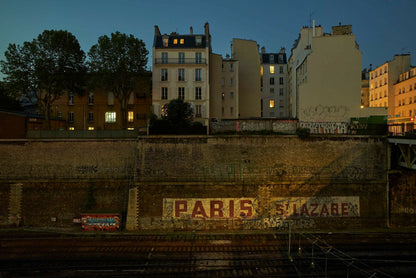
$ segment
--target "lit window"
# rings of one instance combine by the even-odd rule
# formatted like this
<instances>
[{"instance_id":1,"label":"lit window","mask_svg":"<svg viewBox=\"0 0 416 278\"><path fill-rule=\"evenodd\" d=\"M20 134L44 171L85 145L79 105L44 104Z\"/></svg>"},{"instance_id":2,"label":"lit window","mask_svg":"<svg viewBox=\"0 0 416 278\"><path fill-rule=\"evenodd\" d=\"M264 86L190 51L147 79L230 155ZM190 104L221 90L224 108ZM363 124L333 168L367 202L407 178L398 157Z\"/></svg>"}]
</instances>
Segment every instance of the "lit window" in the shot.
<instances>
[{"instance_id":1,"label":"lit window","mask_svg":"<svg viewBox=\"0 0 416 278\"><path fill-rule=\"evenodd\" d=\"M270 65L270 74L274 74L274 65Z\"/></svg>"},{"instance_id":2,"label":"lit window","mask_svg":"<svg viewBox=\"0 0 416 278\"><path fill-rule=\"evenodd\" d=\"M167 116L167 105L162 105L161 108L161 116L163 117Z\"/></svg>"},{"instance_id":3,"label":"lit window","mask_svg":"<svg viewBox=\"0 0 416 278\"><path fill-rule=\"evenodd\" d=\"M184 44L184 39L182 39L184 38L180 39L180 44Z\"/></svg>"},{"instance_id":4,"label":"lit window","mask_svg":"<svg viewBox=\"0 0 416 278\"><path fill-rule=\"evenodd\" d=\"M115 123L116 121L116 112L106 112L105 115L105 122L108 123Z\"/></svg>"},{"instance_id":5,"label":"lit window","mask_svg":"<svg viewBox=\"0 0 416 278\"><path fill-rule=\"evenodd\" d=\"M260 69L261 76L263 76L263 66L261 66Z\"/></svg>"},{"instance_id":6,"label":"lit window","mask_svg":"<svg viewBox=\"0 0 416 278\"><path fill-rule=\"evenodd\" d=\"M73 127L70 127L67 129L72 131L76 129Z\"/></svg>"},{"instance_id":7,"label":"lit window","mask_svg":"<svg viewBox=\"0 0 416 278\"><path fill-rule=\"evenodd\" d=\"M174 39L173 42L173 44L177 44L178 43L178 39Z\"/></svg>"},{"instance_id":8,"label":"lit window","mask_svg":"<svg viewBox=\"0 0 416 278\"><path fill-rule=\"evenodd\" d=\"M134 128L130 127L128 128L126 129L128 130L134 130Z\"/></svg>"},{"instance_id":9,"label":"lit window","mask_svg":"<svg viewBox=\"0 0 416 278\"><path fill-rule=\"evenodd\" d=\"M90 127L92 126L88 127L88 130L94 130L94 127Z\"/></svg>"},{"instance_id":10,"label":"lit window","mask_svg":"<svg viewBox=\"0 0 416 278\"><path fill-rule=\"evenodd\" d=\"M222 92L222 97L223 101L225 97L225 94L226 93Z\"/></svg>"},{"instance_id":11,"label":"lit window","mask_svg":"<svg viewBox=\"0 0 416 278\"><path fill-rule=\"evenodd\" d=\"M163 39L163 43L164 47L168 47L168 38L166 37L164 38Z\"/></svg>"},{"instance_id":12,"label":"lit window","mask_svg":"<svg viewBox=\"0 0 416 278\"><path fill-rule=\"evenodd\" d=\"M134 112L132 111L128 111L128 122L130 122L130 123L134 121Z\"/></svg>"},{"instance_id":13,"label":"lit window","mask_svg":"<svg viewBox=\"0 0 416 278\"><path fill-rule=\"evenodd\" d=\"M274 108L274 100L270 100L269 102L269 106L270 108Z\"/></svg>"}]
</instances>

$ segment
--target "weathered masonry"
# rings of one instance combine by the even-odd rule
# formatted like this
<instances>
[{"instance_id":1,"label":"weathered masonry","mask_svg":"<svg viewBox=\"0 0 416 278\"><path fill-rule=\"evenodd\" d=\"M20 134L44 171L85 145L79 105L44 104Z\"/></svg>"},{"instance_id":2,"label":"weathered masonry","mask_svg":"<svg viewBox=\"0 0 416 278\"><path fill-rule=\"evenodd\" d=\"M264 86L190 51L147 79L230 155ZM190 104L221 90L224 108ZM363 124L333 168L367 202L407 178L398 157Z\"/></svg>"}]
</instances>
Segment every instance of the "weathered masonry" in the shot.
<instances>
[{"instance_id":1,"label":"weathered masonry","mask_svg":"<svg viewBox=\"0 0 416 278\"><path fill-rule=\"evenodd\" d=\"M230 137L148 137L139 139L136 165L135 186L130 189L129 209L127 228L131 230L140 229L208 230L213 229L262 229L281 226L284 220L288 220L298 229L332 229L378 227L386 226L388 212L387 169L386 141L382 138L370 137L314 137L303 141L294 136L259 136L243 137Z\"/></svg>"},{"instance_id":2,"label":"weathered masonry","mask_svg":"<svg viewBox=\"0 0 416 278\"><path fill-rule=\"evenodd\" d=\"M386 227L390 223L399 227L416 221L416 206L411 193L416 188L414 175L410 173L404 175L399 170L389 182L387 170L387 145L385 137L353 136L312 136L304 141L295 136L214 136L162 137L141 137L136 140L28 140L0 142L0 226L66 227L81 228L73 222L85 213L102 213L117 214L121 216L121 224L130 230L186 230L263 229L280 227L285 219L299 229L344 229Z\"/></svg>"}]
</instances>

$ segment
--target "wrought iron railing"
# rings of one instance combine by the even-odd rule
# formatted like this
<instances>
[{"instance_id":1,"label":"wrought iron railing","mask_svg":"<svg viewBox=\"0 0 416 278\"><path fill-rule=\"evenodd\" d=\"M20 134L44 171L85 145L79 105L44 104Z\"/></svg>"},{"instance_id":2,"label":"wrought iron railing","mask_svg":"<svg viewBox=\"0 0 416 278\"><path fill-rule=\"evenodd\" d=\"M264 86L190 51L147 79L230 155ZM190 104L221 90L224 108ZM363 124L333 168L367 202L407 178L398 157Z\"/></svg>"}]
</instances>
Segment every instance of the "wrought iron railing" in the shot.
<instances>
[{"instance_id":1,"label":"wrought iron railing","mask_svg":"<svg viewBox=\"0 0 416 278\"><path fill-rule=\"evenodd\" d=\"M206 59L200 58L202 59L190 58L167 58L169 59L161 58L155 58L155 64L206 64Z\"/></svg>"}]
</instances>

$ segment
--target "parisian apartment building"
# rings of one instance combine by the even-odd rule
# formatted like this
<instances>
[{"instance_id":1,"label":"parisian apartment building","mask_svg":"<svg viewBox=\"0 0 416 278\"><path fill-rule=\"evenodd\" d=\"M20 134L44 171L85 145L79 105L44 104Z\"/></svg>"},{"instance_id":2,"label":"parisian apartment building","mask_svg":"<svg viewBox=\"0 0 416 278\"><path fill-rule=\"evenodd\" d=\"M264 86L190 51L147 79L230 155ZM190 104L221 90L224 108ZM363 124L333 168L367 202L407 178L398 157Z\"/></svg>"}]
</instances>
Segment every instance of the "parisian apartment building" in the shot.
<instances>
[{"instance_id":1,"label":"parisian apartment building","mask_svg":"<svg viewBox=\"0 0 416 278\"><path fill-rule=\"evenodd\" d=\"M400 76L410 71L410 64L411 58L409 53L404 55L395 55L393 59L375 68L369 72L369 107L384 107L388 109L389 122L393 122L400 119L404 114L401 108L403 102L402 94L403 94L409 91L409 87L398 86L399 90L396 91L396 85L399 81ZM400 110L400 113L399 113L395 110Z\"/></svg>"},{"instance_id":2,"label":"parisian apartment building","mask_svg":"<svg viewBox=\"0 0 416 278\"><path fill-rule=\"evenodd\" d=\"M300 122L349 122L350 118L362 115L361 106L361 75L362 55L352 31L351 25L341 25L332 27L331 33L324 33L323 27L314 25L310 27L302 27L298 38L294 44L288 62L288 90L290 103L289 112L291 117L298 118Z\"/></svg>"},{"instance_id":3,"label":"parisian apartment building","mask_svg":"<svg viewBox=\"0 0 416 278\"><path fill-rule=\"evenodd\" d=\"M283 118L288 117L289 106L288 108L289 100L287 90L287 62L285 48L281 48L280 52L276 53L266 53L265 47L261 47L261 116L264 118L276 118L274 117Z\"/></svg>"}]
</instances>

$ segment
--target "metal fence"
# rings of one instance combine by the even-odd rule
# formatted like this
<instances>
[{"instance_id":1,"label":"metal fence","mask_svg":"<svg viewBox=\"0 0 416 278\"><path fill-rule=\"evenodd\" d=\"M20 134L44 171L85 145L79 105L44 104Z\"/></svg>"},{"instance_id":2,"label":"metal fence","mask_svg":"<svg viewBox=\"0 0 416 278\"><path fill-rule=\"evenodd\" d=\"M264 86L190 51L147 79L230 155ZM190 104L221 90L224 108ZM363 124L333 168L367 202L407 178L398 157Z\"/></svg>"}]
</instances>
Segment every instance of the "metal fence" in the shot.
<instances>
[{"instance_id":1,"label":"metal fence","mask_svg":"<svg viewBox=\"0 0 416 278\"><path fill-rule=\"evenodd\" d=\"M86 139L90 138L92 139L103 138L101 139L110 138L137 138L139 135L139 130L71 130L28 130L26 133L26 138L31 139L61 139L59 138L66 139L70 138L77 139Z\"/></svg>"}]
</instances>

